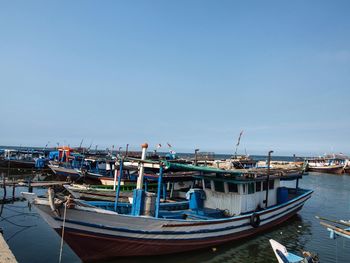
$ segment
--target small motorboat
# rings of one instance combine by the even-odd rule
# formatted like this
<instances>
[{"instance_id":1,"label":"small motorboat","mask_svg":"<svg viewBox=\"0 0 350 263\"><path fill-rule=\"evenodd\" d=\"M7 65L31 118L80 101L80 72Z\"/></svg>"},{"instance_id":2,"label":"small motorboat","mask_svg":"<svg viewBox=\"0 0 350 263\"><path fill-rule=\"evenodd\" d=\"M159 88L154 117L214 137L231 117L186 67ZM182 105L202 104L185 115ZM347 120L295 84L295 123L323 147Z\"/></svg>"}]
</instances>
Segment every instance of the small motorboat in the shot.
<instances>
[{"instance_id":1,"label":"small motorboat","mask_svg":"<svg viewBox=\"0 0 350 263\"><path fill-rule=\"evenodd\" d=\"M319 261L318 256L306 251L303 252L303 257L301 257L297 255L287 251L286 247L276 241L272 239L269 240L269 241L272 247L276 257L279 263L318 263Z\"/></svg>"}]
</instances>

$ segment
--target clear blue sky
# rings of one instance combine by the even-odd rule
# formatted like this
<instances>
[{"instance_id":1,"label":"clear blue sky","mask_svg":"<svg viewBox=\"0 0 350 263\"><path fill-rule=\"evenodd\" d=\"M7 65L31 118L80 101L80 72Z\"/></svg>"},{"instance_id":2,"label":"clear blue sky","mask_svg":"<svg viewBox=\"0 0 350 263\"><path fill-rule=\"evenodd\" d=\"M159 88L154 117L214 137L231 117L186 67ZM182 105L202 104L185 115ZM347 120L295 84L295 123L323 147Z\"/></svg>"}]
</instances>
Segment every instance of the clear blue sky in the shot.
<instances>
[{"instance_id":1,"label":"clear blue sky","mask_svg":"<svg viewBox=\"0 0 350 263\"><path fill-rule=\"evenodd\" d=\"M272 149L277 154L322 154L326 152L339 152L350 153L350 1L280 1L62 1L4 1L0 1L0 108L1 114L0 145L27 145L44 146L49 140L52 147L58 142L78 146L83 137L85 146L98 144L100 148L129 144L136 147L147 140L152 150L156 144L170 142L177 151L192 151L195 147L205 151L232 152L240 131L244 130L239 151L258 155Z\"/></svg>"}]
</instances>

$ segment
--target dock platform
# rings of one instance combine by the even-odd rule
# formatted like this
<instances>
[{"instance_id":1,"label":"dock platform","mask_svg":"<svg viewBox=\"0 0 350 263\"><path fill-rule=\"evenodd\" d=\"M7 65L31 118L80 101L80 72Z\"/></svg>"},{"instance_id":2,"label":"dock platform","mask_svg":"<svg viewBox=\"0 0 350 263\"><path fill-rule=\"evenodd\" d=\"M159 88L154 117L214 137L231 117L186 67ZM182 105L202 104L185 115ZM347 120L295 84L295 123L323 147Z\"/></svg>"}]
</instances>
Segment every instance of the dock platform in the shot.
<instances>
[{"instance_id":1,"label":"dock platform","mask_svg":"<svg viewBox=\"0 0 350 263\"><path fill-rule=\"evenodd\" d=\"M10 249L8 245L3 237L3 236L0 232L0 262L3 263L17 263L17 261L15 257Z\"/></svg>"}]
</instances>

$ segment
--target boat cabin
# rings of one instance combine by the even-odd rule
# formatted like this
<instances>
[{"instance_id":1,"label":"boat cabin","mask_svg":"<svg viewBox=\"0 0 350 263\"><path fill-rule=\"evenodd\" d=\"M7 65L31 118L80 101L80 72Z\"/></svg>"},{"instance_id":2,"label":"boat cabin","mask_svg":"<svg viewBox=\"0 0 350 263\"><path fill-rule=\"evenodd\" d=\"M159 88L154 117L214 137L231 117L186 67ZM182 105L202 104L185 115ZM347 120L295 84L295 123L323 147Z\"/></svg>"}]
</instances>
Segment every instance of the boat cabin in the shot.
<instances>
[{"instance_id":1,"label":"boat cabin","mask_svg":"<svg viewBox=\"0 0 350 263\"><path fill-rule=\"evenodd\" d=\"M159 201L161 199L166 200L166 194L162 194L163 176L162 168L158 176L158 192L151 194L141 188L135 189L131 203L132 208L131 215L142 215L142 211L143 204L152 204L145 210L154 211L149 214L164 218L185 217L191 215L191 219L199 217L203 219L229 217L252 213L273 207L280 204L286 203L290 200L303 193L303 191L298 189L298 185L299 179L303 177L301 172L286 173L274 170L259 170L259 174L252 171L225 170L209 167L172 163L165 161L164 167L165 171L180 172L197 172L192 176L194 179L192 186L186 193L186 198L189 202L189 209L185 211L178 211L178 214L174 213L168 214L164 209L164 204L161 209ZM280 185L281 180L296 180L296 188L287 188Z\"/></svg>"},{"instance_id":2,"label":"boat cabin","mask_svg":"<svg viewBox=\"0 0 350 263\"><path fill-rule=\"evenodd\" d=\"M105 159L99 158L100 159L89 158L85 158L84 160L85 168L86 168L88 172L96 173L105 176L109 176L113 177L114 176L115 164L115 160L109 159L103 158Z\"/></svg>"},{"instance_id":3,"label":"boat cabin","mask_svg":"<svg viewBox=\"0 0 350 263\"><path fill-rule=\"evenodd\" d=\"M202 205L206 208L217 209L226 211L226 213L232 216L234 215L238 215L256 210L260 210L266 206L266 191L268 191L268 202L267 206L272 206L277 204L277 191L280 187L280 178L271 179L267 182L266 180L246 181L220 178L213 176L204 176L202 180L202 188L205 194L205 199Z\"/></svg>"}]
</instances>

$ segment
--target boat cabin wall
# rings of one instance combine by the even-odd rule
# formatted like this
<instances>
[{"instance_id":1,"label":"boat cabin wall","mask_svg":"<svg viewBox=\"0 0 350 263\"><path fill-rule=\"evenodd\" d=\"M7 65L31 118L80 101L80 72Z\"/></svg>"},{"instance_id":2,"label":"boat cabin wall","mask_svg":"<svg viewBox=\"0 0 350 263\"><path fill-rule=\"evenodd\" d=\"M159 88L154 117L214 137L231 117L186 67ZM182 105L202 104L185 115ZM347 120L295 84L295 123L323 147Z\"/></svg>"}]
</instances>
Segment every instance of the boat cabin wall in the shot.
<instances>
[{"instance_id":1,"label":"boat cabin wall","mask_svg":"<svg viewBox=\"0 0 350 263\"><path fill-rule=\"evenodd\" d=\"M203 180L202 182L206 197L203 207L215 209L226 210L231 215L237 215L256 210L258 207L263 208L265 207L266 192L267 182L256 182L237 184L226 182L210 180ZM280 185L280 179L276 179L271 181L270 179L268 201L268 206L277 205L277 189Z\"/></svg>"}]
</instances>

